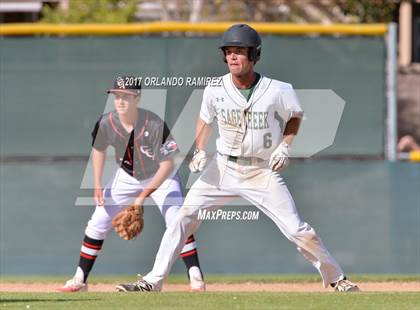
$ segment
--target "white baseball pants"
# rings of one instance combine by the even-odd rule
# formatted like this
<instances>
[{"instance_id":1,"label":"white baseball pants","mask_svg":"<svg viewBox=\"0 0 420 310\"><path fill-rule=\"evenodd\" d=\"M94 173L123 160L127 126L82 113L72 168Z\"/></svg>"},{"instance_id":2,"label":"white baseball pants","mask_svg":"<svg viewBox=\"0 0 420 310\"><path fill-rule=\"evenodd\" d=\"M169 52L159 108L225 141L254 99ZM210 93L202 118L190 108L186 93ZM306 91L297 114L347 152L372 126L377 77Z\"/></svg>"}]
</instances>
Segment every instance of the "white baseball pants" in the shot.
<instances>
[{"instance_id":1,"label":"white baseball pants","mask_svg":"<svg viewBox=\"0 0 420 310\"><path fill-rule=\"evenodd\" d=\"M290 193L281 176L276 172L271 171L266 162L250 165L243 165L227 160L226 156L216 155L197 181L193 185L188 194L180 211L173 222L168 226L163 236L152 271L142 278L153 285L157 290L161 289L164 279L169 273L172 266L182 249L187 238L199 228L201 222L198 218L198 213L200 209L214 210L223 206L230 200L239 196L249 201L267 215L277 226L284 235L297 246L298 251L318 270L323 280L324 287L343 278L343 271L328 251L312 227L300 218Z\"/></svg>"},{"instance_id":2,"label":"white baseball pants","mask_svg":"<svg viewBox=\"0 0 420 310\"><path fill-rule=\"evenodd\" d=\"M99 240L104 240L109 232L112 228L112 220L116 214L126 207L130 205L150 181L149 179L139 181L128 174L123 169L119 168L104 189L104 206L97 206L88 223L85 232L88 237ZM160 187L153 192L151 196L161 213L167 226L174 220L183 202L183 197L178 176L174 175L163 182ZM194 245L190 244L186 250L191 250L190 247L196 245L194 241Z\"/></svg>"}]
</instances>

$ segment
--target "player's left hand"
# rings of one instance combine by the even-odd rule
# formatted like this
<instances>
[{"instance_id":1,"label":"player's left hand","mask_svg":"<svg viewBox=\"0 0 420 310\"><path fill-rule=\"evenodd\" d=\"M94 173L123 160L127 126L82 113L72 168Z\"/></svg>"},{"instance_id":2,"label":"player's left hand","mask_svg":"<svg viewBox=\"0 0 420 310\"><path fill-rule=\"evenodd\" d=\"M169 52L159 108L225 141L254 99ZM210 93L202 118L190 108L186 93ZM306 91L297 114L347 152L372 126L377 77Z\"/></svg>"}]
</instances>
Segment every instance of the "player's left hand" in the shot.
<instances>
[{"instance_id":1,"label":"player's left hand","mask_svg":"<svg viewBox=\"0 0 420 310\"><path fill-rule=\"evenodd\" d=\"M129 240L133 239L140 234L143 229L144 224L143 215L144 210L142 205L136 205L134 204L121 211L116 215L112 221L112 225L119 236L125 240Z\"/></svg>"},{"instance_id":2,"label":"player's left hand","mask_svg":"<svg viewBox=\"0 0 420 310\"><path fill-rule=\"evenodd\" d=\"M140 196L138 197L134 200L133 205L144 205L144 203L145 197Z\"/></svg>"},{"instance_id":3,"label":"player's left hand","mask_svg":"<svg viewBox=\"0 0 420 310\"><path fill-rule=\"evenodd\" d=\"M290 146L286 143L282 142L273 152L270 157L269 164L270 168L274 171L279 171L284 169L288 166L290 161L289 159L290 155L289 154L289 150Z\"/></svg>"}]
</instances>

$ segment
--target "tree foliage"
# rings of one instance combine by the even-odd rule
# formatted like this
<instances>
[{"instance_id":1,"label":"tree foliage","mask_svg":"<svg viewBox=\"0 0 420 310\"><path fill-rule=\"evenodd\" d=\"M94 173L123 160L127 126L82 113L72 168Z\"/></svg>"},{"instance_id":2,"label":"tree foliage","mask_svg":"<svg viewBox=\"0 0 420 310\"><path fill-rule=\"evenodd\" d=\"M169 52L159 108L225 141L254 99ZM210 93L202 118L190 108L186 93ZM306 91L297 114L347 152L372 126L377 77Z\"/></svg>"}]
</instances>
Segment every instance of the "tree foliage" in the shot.
<instances>
[{"instance_id":1,"label":"tree foliage","mask_svg":"<svg viewBox=\"0 0 420 310\"><path fill-rule=\"evenodd\" d=\"M137 9L137 0L70 0L68 10L57 9L47 6L44 7L42 11L42 17L41 22L52 23L126 23L134 20L134 16Z\"/></svg>"},{"instance_id":2,"label":"tree foliage","mask_svg":"<svg viewBox=\"0 0 420 310\"><path fill-rule=\"evenodd\" d=\"M301 23L310 22L317 23L321 22L346 23L358 22L363 23L390 22L397 7L397 1L389 0L255 0L194 0L156 0L160 6L160 20L191 20L191 16L194 16L194 20L199 22L214 21L239 20L253 22L294 22ZM42 22L57 23L121 23L136 22L135 16L138 4L153 2L144 0L69 0L69 9L65 11L54 7L45 6L42 12Z\"/></svg>"},{"instance_id":3,"label":"tree foliage","mask_svg":"<svg viewBox=\"0 0 420 310\"><path fill-rule=\"evenodd\" d=\"M386 0L339 0L339 5L345 15L346 14L353 15L359 19L359 22L366 23L388 22L392 21L393 13L395 10L397 5L394 1Z\"/></svg>"}]
</instances>

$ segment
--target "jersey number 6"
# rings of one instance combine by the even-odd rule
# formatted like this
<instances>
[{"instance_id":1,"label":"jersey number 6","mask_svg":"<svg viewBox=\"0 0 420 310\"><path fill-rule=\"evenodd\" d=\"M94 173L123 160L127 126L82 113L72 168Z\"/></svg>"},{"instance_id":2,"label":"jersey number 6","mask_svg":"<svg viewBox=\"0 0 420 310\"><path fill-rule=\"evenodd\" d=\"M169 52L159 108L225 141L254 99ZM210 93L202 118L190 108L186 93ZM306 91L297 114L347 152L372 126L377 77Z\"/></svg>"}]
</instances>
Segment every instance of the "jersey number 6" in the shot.
<instances>
[{"instance_id":1,"label":"jersey number 6","mask_svg":"<svg viewBox=\"0 0 420 310\"><path fill-rule=\"evenodd\" d=\"M272 145L272 140L271 136L272 137L271 133L267 133L263 135L263 144L264 148L270 148Z\"/></svg>"}]
</instances>

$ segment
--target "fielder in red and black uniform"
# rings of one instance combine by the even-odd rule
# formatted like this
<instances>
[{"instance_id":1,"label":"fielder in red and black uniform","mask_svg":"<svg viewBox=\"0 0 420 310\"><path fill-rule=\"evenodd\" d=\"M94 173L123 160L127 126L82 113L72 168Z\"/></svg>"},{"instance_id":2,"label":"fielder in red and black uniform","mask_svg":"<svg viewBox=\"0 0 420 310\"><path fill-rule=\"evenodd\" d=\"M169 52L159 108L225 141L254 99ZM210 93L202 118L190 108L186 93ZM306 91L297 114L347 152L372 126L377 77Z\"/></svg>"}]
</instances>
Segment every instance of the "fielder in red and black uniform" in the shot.
<instances>
[{"instance_id":1,"label":"fielder in red and black uniform","mask_svg":"<svg viewBox=\"0 0 420 310\"><path fill-rule=\"evenodd\" d=\"M108 90L114 101L115 110L101 116L92 132L92 161L93 167L95 210L87 225L81 249L79 263L73 278L66 282L59 290L65 292L87 291L87 278L102 247L104 240L112 227L112 219L124 208L132 204L143 205L146 198L150 196L158 207L164 219L167 226L173 221L183 203L180 180L174 169L173 157L179 152L177 144L164 121L153 112L137 107L140 100L141 86L137 79L130 77L118 77L115 81L112 89ZM205 291L205 286L199 264L196 245L194 237L190 235L181 254L187 268L191 290L196 291ZM107 149L111 145L115 150L115 159L118 167L114 175L104 188L101 184Z\"/></svg>"}]
</instances>

